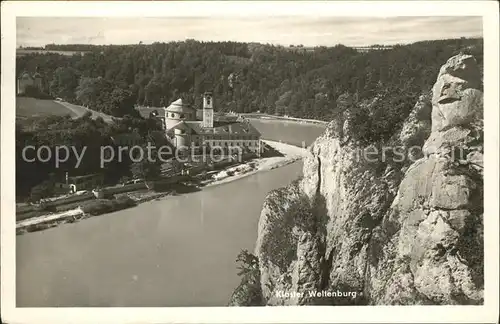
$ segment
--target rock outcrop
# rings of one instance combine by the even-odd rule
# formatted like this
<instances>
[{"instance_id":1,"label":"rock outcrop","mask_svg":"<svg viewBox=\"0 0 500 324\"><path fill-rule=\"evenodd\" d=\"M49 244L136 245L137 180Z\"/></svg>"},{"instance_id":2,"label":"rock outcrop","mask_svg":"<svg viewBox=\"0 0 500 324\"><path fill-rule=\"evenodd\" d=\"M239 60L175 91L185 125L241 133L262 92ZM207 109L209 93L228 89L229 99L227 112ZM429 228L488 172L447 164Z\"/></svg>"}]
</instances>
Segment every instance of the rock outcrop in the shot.
<instances>
[{"instance_id":1,"label":"rock outcrop","mask_svg":"<svg viewBox=\"0 0 500 324\"><path fill-rule=\"evenodd\" d=\"M370 265L367 275L371 300L375 303L389 304L414 303L447 304L478 304L483 302L483 203L482 152L483 148L482 125L483 96L480 87L479 70L472 56L460 55L451 58L441 69L433 90L432 133L424 145L423 152L426 156L413 164L408 170L399 187L399 191L382 225L375 233L374 240L379 247L375 260Z\"/></svg>"},{"instance_id":2,"label":"rock outcrop","mask_svg":"<svg viewBox=\"0 0 500 324\"><path fill-rule=\"evenodd\" d=\"M366 148L347 140L335 122L310 147L310 154L304 161L303 178L288 187L272 192L266 199L260 218L258 239L255 251L260 266L262 294L266 305L333 304L481 304L483 300L483 171L482 157L483 151L482 97L480 71L473 56L460 54L449 59L440 71L432 92L432 114L429 104L425 104L426 96L421 97L398 137L402 148L424 145L421 153L407 155L403 163L395 164L376 154L367 155ZM320 296L310 292L328 292ZM414 163L408 158L419 158ZM427 114L433 118L421 118Z\"/></svg>"}]
</instances>

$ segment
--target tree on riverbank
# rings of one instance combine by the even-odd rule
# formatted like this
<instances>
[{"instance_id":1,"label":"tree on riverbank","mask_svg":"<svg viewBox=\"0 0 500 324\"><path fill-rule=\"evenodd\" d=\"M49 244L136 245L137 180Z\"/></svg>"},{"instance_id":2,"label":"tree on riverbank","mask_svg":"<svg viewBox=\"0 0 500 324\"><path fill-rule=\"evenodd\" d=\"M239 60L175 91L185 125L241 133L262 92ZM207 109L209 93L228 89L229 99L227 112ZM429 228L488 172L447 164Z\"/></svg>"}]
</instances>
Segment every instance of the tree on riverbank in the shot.
<instances>
[{"instance_id":1,"label":"tree on riverbank","mask_svg":"<svg viewBox=\"0 0 500 324\"><path fill-rule=\"evenodd\" d=\"M145 181L154 180L160 176L161 172L161 162L156 152L152 152L151 159L148 155L146 146L143 147L144 156L137 162L133 162L130 167L130 170L134 179L144 179Z\"/></svg>"},{"instance_id":2,"label":"tree on riverbank","mask_svg":"<svg viewBox=\"0 0 500 324\"><path fill-rule=\"evenodd\" d=\"M236 261L238 264L238 275L241 279L239 286L234 290L230 301L229 306L263 306L263 298L260 286L260 278L259 261L257 257L244 248L238 255Z\"/></svg>"}]
</instances>

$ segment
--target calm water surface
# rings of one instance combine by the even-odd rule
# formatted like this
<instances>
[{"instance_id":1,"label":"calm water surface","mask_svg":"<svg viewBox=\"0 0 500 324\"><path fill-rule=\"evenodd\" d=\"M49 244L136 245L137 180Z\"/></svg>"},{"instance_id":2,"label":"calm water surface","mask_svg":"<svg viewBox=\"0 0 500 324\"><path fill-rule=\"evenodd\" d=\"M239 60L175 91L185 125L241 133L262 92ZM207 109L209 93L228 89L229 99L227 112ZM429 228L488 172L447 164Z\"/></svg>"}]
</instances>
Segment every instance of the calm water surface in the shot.
<instances>
[{"instance_id":1,"label":"calm water surface","mask_svg":"<svg viewBox=\"0 0 500 324\"><path fill-rule=\"evenodd\" d=\"M68 306L79 307L92 306L225 306L233 290L239 283L235 259L241 249L253 250L256 241L258 220L264 198L269 191L287 185L301 174L302 163L298 162L287 166L266 172L261 172L233 182L207 188L201 191L142 204L133 208L42 231L17 236L17 307ZM308 133L307 126L290 123L280 128L267 122L257 122L256 126L265 138L292 143L311 142L318 127L314 126Z\"/></svg>"},{"instance_id":2,"label":"calm water surface","mask_svg":"<svg viewBox=\"0 0 500 324\"><path fill-rule=\"evenodd\" d=\"M262 138L276 141L280 141L294 145L299 146L303 145L308 146L320 135L324 132L326 126L317 124L309 124L293 122L270 120L264 120L252 119L251 122L262 134Z\"/></svg>"},{"instance_id":3,"label":"calm water surface","mask_svg":"<svg viewBox=\"0 0 500 324\"><path fill-rule=\"evenodd\" d=\"M142 204L131 209L88 219L75 224L69 224L43 231L17 236L17 306L144 306L225 306L232 291L239 283L235 261L238 252L244 248L253 250L256 238L258 220L263 200L268 191L288 184L301 173L301 162L267 172L263 172L229 183L207 188L197 192Z\"/></svg>"}]
</instances>

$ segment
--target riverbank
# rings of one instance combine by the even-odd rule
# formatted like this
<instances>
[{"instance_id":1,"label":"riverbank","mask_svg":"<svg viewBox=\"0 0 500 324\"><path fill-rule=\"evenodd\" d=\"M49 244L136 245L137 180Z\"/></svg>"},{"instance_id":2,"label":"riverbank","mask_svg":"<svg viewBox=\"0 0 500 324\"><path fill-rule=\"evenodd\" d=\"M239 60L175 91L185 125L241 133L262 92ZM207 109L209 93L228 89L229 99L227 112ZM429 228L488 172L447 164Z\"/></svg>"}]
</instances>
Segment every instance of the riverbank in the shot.
<instances>
[{"instance_id":1,"label":"riverbank","mask_svg":"<svg viewBox=\"0 0 500 324\"><path fill-rule=\"evenodd\" d=\"M134 207L141 203L161 198L171 194L173 192L153 192L144 190L122 194L117 199L98 199L82 202L81 206L58 213L49 214L18 221L16 224L16 235L43 230L68 223L73 223L91 217L103 215L124 209Z\"/></svg>"},{"instance_id":2,"label":"riverbank","mask_svg":"<svg viewBox=\"0 0 500 324\"><path fill-rule=\"evenodd\" d=\"M205 183L204 186L211 186L218 185L240 179L244 177L252 175L258 172L267 171L293 163L303 158L307 153L307 149L292 145L274 141L266 140L262 140L262 142L271 147L282 154L282 156L278 156L263 158L257 158L236 166L230 167L224 170L214 174L213 179Z\"/></svg>"},{"instance_id":3,"label":"riverbank","mask_svg":"<svg viewBox=\"0 0 500 324\"><path fill-rule=\"evenodd\" d=\"M102 215L125 208L129 208L153 200L158 200L168 196L182 194L184 190L179 190L178 186L173 186L170 191L158 192L143 190L135 191L122 194L118 197L126 197L131 200L121 208L115 208L114 200L105 200L103 199L84 202L76 208L58 213L49 214L22 220L16 223L16 234L23 234L29 232L38 231L61 225L67 223L71 223L95 216ZM307 149L279 142L264 140L262 142L273 149L279 154L274 156L252 159L236 166L232 166L220 171L214 171L208 175L205 179L185 187L200 190L204 187L215 186L234 181L254 174L258 172L267 171L293 163L301 159L307 154Z\"/></svg>"}]
</instances>

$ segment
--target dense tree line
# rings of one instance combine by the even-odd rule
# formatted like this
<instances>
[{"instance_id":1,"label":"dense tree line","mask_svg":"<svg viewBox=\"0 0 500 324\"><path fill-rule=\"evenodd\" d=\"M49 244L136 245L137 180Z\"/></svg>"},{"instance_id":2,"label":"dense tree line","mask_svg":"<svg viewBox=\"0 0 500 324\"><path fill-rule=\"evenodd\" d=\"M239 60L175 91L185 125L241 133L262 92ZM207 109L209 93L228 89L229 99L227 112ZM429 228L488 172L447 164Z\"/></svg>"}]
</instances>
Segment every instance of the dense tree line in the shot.
<instances>
[{"instance_id":1,"label":"dense tree line","mask_svg":"<svg viewBox=\"0 0 500 324\"><path fill-rule=\"evenodd\" d=\"M357 93L360 100L372 97L382 88L396 89L411 81L413 91L427 90L434 81L440 66L451 56L461 51L471 52L482 65L482 39L463 39L420 42L408 45L400 45L388 50L359 53L351 48L340 45L332 47L318 47L311 51L301 52L278 46L249 43L224 42L210 43L193 41L130 45L46 45L49 50L83 51L80 55L66 56L53 53L24 55L17 58L17 71L21 74L24 70L33 71L37 65L44 76L46 91L53 95L117 116L134 113L132 105L157 106L167 105L179 97L196 104L200 104L200 94L206 90L215 90L217 104L215 108L222 111L251 112L258 111L289 116L329 120L335 113L335 101L343 93Z\"/></svg>"}]
</instances>

